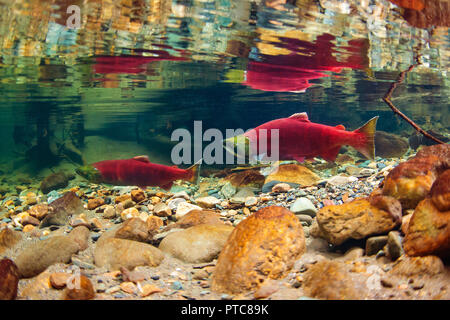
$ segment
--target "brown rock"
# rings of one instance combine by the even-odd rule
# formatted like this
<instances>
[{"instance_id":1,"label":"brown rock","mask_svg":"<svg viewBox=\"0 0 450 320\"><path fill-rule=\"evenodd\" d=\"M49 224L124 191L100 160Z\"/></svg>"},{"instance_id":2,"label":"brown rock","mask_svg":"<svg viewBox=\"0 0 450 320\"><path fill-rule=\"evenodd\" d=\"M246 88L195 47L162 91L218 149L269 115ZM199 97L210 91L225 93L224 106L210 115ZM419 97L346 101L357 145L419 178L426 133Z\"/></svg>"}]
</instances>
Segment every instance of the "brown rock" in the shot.
<instances>
[{"instance_id":1,"label":"brown rock","mask_svg":"<svg viewBox=\"0 0 450 320\"><path fill-rule=\"evenodd\" d=\"M53 209L47 215L41 222L40 227L41 228L52 225L65 225L68 221L70 216L74 216L80 214L84 210L82 201L74 192L70 191L62 196L51 203L50 206Z\"/></svg>"},{"instance_id":2,"label":"brown rock","mask_svg":"<svg viewBox=\"0 0 450 320\"><path fill-rule=\"evenodd\" d=\"M13 300L17 297L17 293L19 278L19 272L17 267L13 261L7 258L0 260L0 300Z\"/></svg>"},{"instance_id":3,"label":"brown rock","mask_svg":"<svg viewBox=\"0 0 450 320\"><path fill-rule=\"evenodd\" d=\"M229 181L234 187L238 188L249 187L259 189L263 186L265 178L258 170L243 170L245 171L240 171L232 173L225 178L224 177L224 181Z\"/></svg>"},{"instance_id":4,"label":"brown rock","mask_svg":"<svg viewBox=\"0 0 450 320\"><path fill-rule=\"evenodd\" d=\"M115 203L117 204L124 201L129 200L131 200L131 195L129 194L126 194L118 196L115 198Z\"/></svg>"},{"instance_id":5,"label":"brown rock","mask_svg":"<svg viewBox=\"0 0 450 320\"><path fill-rule=\"evenodd\" d=\"M287 192L292 189L290 185L286 183L279 183L274 186L273 186L271 191L275 193L283 193Z\"/></svg>"},{"instance_id":6,"label":"brown rock","mask_svg":"<svg viewBox=\"0 0 450 320\"><path fill-rule=\"evenodd\" d=\"M405 8L402 15L405 20L412 26L418 28L422 28L439 27L437 26L446 27L450 27L450 7L448 1L444 0L428 0L422 10L415 10L411 8Z\"/></svg>"},{"instance_id":7,"label":"brown rock","mask_svg":"<svg viewBox=\"0 0 450 320\"><path fill-rule=\"evenodd\" d=\"M284 165L281 165L266 177L265 184L271 181L275 180L283 182L300 184L298 185L303 186L309 186L314 185L321 179L316 174L307 168L303 166L295 164L288 164Z\"/></svg>"},{"instance_id":8,"label":"brown rock","mask_svg":"<svg viewBox=\"0 0 450 320\"><path fill-rule=\"evenodd\" d=\"M154 214L160 217L168 217L168 216L172 215L172 210L164 203L162 202L158 202L154 207Z\"/></svg>"},{"instance_id":9,"label":"brown rock","mask_svg":"<svg viewBox=\"0 0 450 320\"><path fill-rule=\"evenodd\" d=\"M351 300L364 299L364 292L355 281L353 281L345 267L345 263L334 261L324 260L310 266L304 276L303 289L306 295L314 298L332 300Z\"/></svg>"},{"instance_id":10,"label":"brown rock","mask_svg":"<svg viewBox=\"0 0 450 320\"><path fill-rule=\"evenodd\" d=\"M88 200L87 209L89 210L93 210L105 204L105 202L103 198L96 198L94 199L90 199Z\"/></svg>"},{"instance_id":11,"label":"brown rock","mask_svg":"<svg viewBox=\"0 0 450 320\"><path fill-rule=\"evenodd\" d=\"M130 218L125 221L120 228L115 232L115 238L125 239L143 242L150 242L152 239L154 234L154 230L149 229L149 225L140 218Z\"/></svg>"},{"instance_id":12,"label":"brown rock","mask_svg":"<svg viewBox=\"0 0 450 320\"><path fill-rule=\"evenodd\" d=\"M371 205L377 208L385 211L391 214L391 215L396 222L400 223L402 219L402 210L401 203L396 199L392 197L388 196L377 195L375 196L369 196L369 201Z\"/></svg>"},{"instance_id":13,"label":"brown rock","mask_svg":"<svg viewBox=\"0 0 450 320\"><path fill-rule=\"evenodd\" d=\"M147 284L143 286L142 287L141 296L144 297L146 297L152 294L157 293L163 292L164 290L155 286L151 284Z\"/></svg>"},{"instance_id":14,"label":"brown rock","mask_svg":"<svg viewBox=\"0 0 450 320\"><path fill-rule=\"evenodd\" d=\"M239 293L247 290L256 289L267 279L278 279L286 275L292 267L294 263L306 250L304 234L301 224L295 215L284 207L270 206L259 210L238 224L229 237L219 256L212 278L212 290L222 292Z\"/></svg>"},{"instance_id":15,"label":"brown rock","mask_svg":"<svg viewBox=\"0 0 450 320\"><path fill-rule=\"evenodd\" d=\"M430 192L432 201L435 207L440 211L450 211L450 169L448 169L438 177L436 181L434 182Z\"/></svg>"},{"instance_id":16,"label":"brown rock","mask_svg":"<svg viewBox=\"0 0 450 320\"><path fill-rule=\"evenodd\" d=\"M171 233L165 237L159 245L159 249L185 262L192 263L210 262L217 257L224 246L230 234L234 228L223 224L216 224L212 225L202 224L179 231Z\"/></svg>"},{"instance_id":17,"label":"brown rock","mask_svg":"<svg viewBox=\"0 0 450 320\"><path fill-rule=\"evenodd\" d=\"M389 272L396 275L401 275L410 277L416 275L422 275L426 274L432 276L444 272L444 265L442 261L439 257L435 256L413 257L403 256L397 260L392 268Z\"/></svg>"},{"instance_id":18,"label":"brown rock","mask_svg":"<svg viewBox=\"0 0 450 320\"><path fill-rule=\"evenodd\" d=\"M131 193L131 198L134 202L139 203L145 200L146 198L145 192L143 190L139 189L137 190L132 190Z\"/></svg>"},{"instance_id":19,"label":"brown rock","mask_svg":"<svg viewBox=\"0 0 450 320\"><path fill-rule=\"evenodd\" d=\"M27 278L36 276L52 264L59 263L67 263L71 260L71 256L79 251L79 244L67 236L56 236L33 243L24 249L18 256L15 261L21 278Z\"/></svg>"},{"instance_id":20,"label":"brown rock","mask_svg":"<svg viewBox=\"0 0 450 320\"><path fill-rule=\"evenodd\" d=\"M3 228L0 232L0 254L1 254L6 250L16 245L22 238L23 237L21 233L17 231L15 231L9 228Z\"/></svg>"},{"instance_id":21,"label":"brown rock","mask_svg":"<svg viewBox=\"0 0 450 320\"><path fill-rule=\"evenodd\" d=\"M44 219L47 214L53 210L53 207L51 207L45 203L41 204L38 204L31 207L28 211L29 215L34 217L40 220Z\"/></svg>"},{"instance_id":22,"label":"brown rock","mask_svg":"<svg viewBox=\"0 0 450 320\"><path fill-rule=\"evenodd\" d=\"M443 162L446 167L450 167L450 145L448 144L437 144L439 145L435 145L421 148L417 153L415 157L416 158L422 157L435 156L439 158L441 162Z\"/></svg>"},{"instance_id":23,"label":"brown rock","mask_svg":"<svg viewBox=\"0 0 450 320\"><path fill-rule=\"evenodd\" d=\"M32 232L35 228L36 227L30 224L27 225L26 224L22 230L22 232L27 233Z\"/></svg>"},{"instance_id":24,"label":"brown rock","mask_svg":"<svg viewBox=\"0 0 450 320\"><path fill-rule=\"evenodd\" d=\"M25 216L22 220L21 223L23 226L30 225L36 226L39 225L40 221L36 218L28 215L29 216Z\"/></svg>"},{"instance_id":25,"label":"brown rock","mask_svg":"<svg viewBox=\"0 0 450 320\"><path fill-rule=\"evenodd\" d=\"M223 224L219 214L213 211L207 210L200 210L194 209L196 210L192 210L185 215L180 218L176 223L170 225L163 230L167 231L173 228L178 228L185 229L196 225L205 224L210 224L208 225L217 224Z\"/></svg>"},{"instance_id":26,"label":"brown rock","mask_svg":"<svg viewBox=\"0 0 450 320\"><path fill-rule=\"evenodd\" d=\"M391 214L370 204L370 200L366 199L358 199L351 202L338 205L332 205L321 208L317 214L316 219L319 230L314 230L312 234L323 238L335 245L339 245L349 239L362 239L371 235L386 233L396 227L399 223Z\"/></svg>"},{"instance_id":27,"label":"brown rock","mask_svg":"<svg viewBox=\"0 0 450 320\"><path fill-rule=\"evenodd\" d=\"M44 271L37 276L29 280L28 284L23 289L20 294L20 298L25 298L29 300L44 300L49 298L45 297L48 290L52 288L49 280L51 273L48 271Z\"/></svg>"},{"instance_id":28,"label":"brown rock","mask_svg":"<svg viewBox=\"0 0 450 320\"><path fill-rule=\"evenodd\" d=\"M137 291L137 286L132 282L122 282L120 285L121 290L127 293L131 294L135 294Z\"/></svg>"},{"instance_id":29,"label":"brown rock","mask_svg":"<svg viewBox=\"0 0 450 320\"><path fill-rule=\"evenodd\" d=\"M63 294L63 300L89 300L95 298L95 291L93 286L90 280L84 275L80 275L79 277L73 277L73 282L69 282Z\"/></svg>"},{"instance_id":30,"label":"brown rock","mask_svg":"<svg viewBox=\"0 0 450 320\"><path fill-rule=\"evenodd\" d=\"M130 271L122 266L120 269L122 276L123 281L128 282L138 283L138 282L146 280L145 272L137 271L138 270Z\"/></svg>"},{"instance_id":31,"label":"brown rock","mask_svg":"<svg viewBox=\"0 0 450 320\"><path fill-rule=\"evenodd\" d=\"M402 217L401 232L402 230L403 235L406 235L407 231L409 227L409 223L413 214L413 212Z\"/></svg>"},{"instance_id":32,"label":"brown rock","mask_svg":"<svg viewBox=\"0 0 450 320\"><path fill-rule=\"evenodd\" d=\"M388 241L388 236L377 236L368 238L366 242L365 252L367 256L375 255L376 254L381 250L382 250L387 243Z\"/></svg>"},{"instance_id":33,"label":"brown rock","mask_svg":"<svg viewBox=\"0 0 450 320\"><path fill-rule=\"evenodd\" d=\"M88 242L90 234L90 230L87 227L83 226L79 226L77 227L76 227L69 233L68 238L75 242L78 246L80 251L86 250L89 244Z\"/></svg>"},{"instance_id":34,"label":"brown rock","mask_svg":"<svg viewBox=\"0 0 450 320\"><path fill-rule=\"evenodd\" d=\"M164 225L164 221L160 218L155 216L149 216L146 221L149 231L153 234L155 234L159 232L161 227Z\"/></svg>"},{"instance_id":35,"label":"brown rock","mask_svg":"<svg viewBox=\"0 0 450 320\"><path fill-rule=\"evenodd\" d=\"M450 211L444 211L442 212L437 209L431 199L427 198L419 203L414 212L410 220L403 244L404 249L407 255L414 256L423 256L432 254L444 257L450 256Z\"/></svg>"},{"instance_id":36,"label":"brown rock","mask_svg":"<svg viewBox=\"0 0 450 320\"><path fill-rule=\"evenodd\" d=\"M83 227L89 228L91 227L89 222L88 222L86 217L84 214L80 214L80 215L75 217L71 219L70 224L73 228L75 228L79 226L85 226Z\"/></svg>"},{"instance_id":37,"label":"brown rock","mask_svg":"<svg viewBox=\"0 0 450 320\"><path fill-rule=\"evenodd\" d=\"M115 208L111 205L109 205L105 207L103 213L103 218L108 219L112 219L116 217L116 212Z\"/></svg>"},{"instance_id":38,"label":"brown rock","mask_svg":"<svg viewBox=\"0 0 450 320\"><path fill-rule=\"evenodd\" d=\"M384 185L382 191L384 195L392 196L400 201L403 209L412 209L416 207L418 203L426 197L438 175L439 168L441 168L442 163L437 156L420 157L416 157L400 164L391 171L384 180Z\"/></svg>"},{"instance_id":39,"label":"brown rock","mask_svg":"<svg viewBox=\"0 0 450 320\"><path fill-rule=\"evenodd\" d=\"M65 287L66 287L67 284L69 279L72 277L72 274L63 272L55 272L57 273L52 273L49 278L50 283L53 288L57 289L61 289Z\"/></svg>"},{"instance_id":40,"label":"brown rock","mask_svg":"<svg viewBox=\"0 0 450 320\"><path fill-rule=\"evenodd\" d=\"M120 269L120 267L124 267L130 270L137 266L149 266L154 267L159 265L165 257L160 250L149 244L130 240L111 238L109 238L97 243L94 253L94 260L96 265L100 267L108 267L111 269Z\"/></svg>"}]
</instances>

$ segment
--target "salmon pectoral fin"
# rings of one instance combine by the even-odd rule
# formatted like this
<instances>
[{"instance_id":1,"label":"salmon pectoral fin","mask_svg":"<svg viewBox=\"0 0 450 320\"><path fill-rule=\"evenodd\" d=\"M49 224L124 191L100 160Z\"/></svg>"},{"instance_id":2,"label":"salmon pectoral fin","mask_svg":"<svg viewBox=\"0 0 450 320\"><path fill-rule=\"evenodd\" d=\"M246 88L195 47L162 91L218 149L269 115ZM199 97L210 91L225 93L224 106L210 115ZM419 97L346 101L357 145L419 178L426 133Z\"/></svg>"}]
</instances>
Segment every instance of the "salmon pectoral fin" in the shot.
<instances>
[{"instance_id":1,"label":"salmon pectoral fin","mask_svg":"<svg viewBox=\"0 0 450 320\"><path fill-rule=\"evenodd\" d=\"M360 136L356 140L355 138L356 143L351 144L354 148L365 156L369 159L374 160L375 158L375 140L376 124L379 117L377 116L371 119L365 124L358 129L357 129L352 132Z\"/></svg>"},{"instance_id":2,"label":"salmon pectoral fin","mask_svg":"<svg viewBox=\"0 0 450 320\"><path fill-rule=\"evenodd\" d=\"M322 153L320 156L324 159L328 161L334 162L337 157L338 154L341 147L342 146L337 146L337 147L330 149Z\"/></svg>"},{"instance_id":3,"label":"salmon pectoral fin","mask_svg":"<svg viewBox=\"0 0 450 320\"><path fill-rule=\"evenodd\" d=\"M170 182L164 185L160 186L162 189L169 191L173 185L173 181Z\"/></svg>"},{"instance_id":4,"label":"salmon pectoral fin","mask_svg":"<svg viewBox=\"0 0 450 320\"><path fill-rule=\"evenodd\" d=\"M303 163L305 161L305 157L303 156L293 156L294 160L295 160L300 163Z\"/></svg>"}]
</instances>

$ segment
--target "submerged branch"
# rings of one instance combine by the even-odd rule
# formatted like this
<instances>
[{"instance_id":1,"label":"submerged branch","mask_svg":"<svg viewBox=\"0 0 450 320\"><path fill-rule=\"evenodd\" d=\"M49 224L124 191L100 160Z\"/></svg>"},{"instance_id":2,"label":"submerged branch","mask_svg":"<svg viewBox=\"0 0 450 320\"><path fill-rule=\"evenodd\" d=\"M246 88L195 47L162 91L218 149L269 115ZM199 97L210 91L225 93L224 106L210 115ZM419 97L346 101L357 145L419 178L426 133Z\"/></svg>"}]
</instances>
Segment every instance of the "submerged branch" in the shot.
<instances>
[{"instance_id":1,"label":"submerged branch","mask_svg":"<svg viewBox=\"0 0 450 320\"><path fill-rule=\"evenodd\" d=\"M444 142L436 138L418 126L414 121L410 119L397 108L391 101L392 95L397 86L403 82L406 74L409 72L420 63L417 58L417 62L409 67L406 71L401 72L397 80L393 82L390 88L383 98L383 100L393 111L393 112L397 114L412 126L415 130L419 132L428 138L440 144L444 144Z\"/></svg>"}]
</instances>

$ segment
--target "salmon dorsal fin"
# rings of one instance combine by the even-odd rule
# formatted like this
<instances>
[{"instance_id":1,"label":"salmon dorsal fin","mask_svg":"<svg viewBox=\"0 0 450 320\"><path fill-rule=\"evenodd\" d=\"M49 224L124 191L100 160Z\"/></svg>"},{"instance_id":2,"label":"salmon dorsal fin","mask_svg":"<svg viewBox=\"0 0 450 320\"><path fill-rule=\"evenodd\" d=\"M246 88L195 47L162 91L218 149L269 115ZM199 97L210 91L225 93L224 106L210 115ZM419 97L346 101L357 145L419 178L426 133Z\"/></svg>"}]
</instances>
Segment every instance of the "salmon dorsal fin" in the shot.
<instances>
[{"instance_id":1,"label":"salmon dorsal fin","mask_svg":"<svg viewBox=\"0 0 450 320\"><path fill-rule=\"evenodd\" d=\"M308 116L306 112L301 112L303 113L296 113L290 116L289 119L293 119L298 121L302 121L309 122L309 120Z\"/></svg>"},{"instance_id":2,"label":"salmon dorsal fin","mask_svg":"<svg viewBox=\"0 0 450 320\"><path fill-rule=\"evenodd\" d=\"M171 168L175 168L178 169L178 166L176 165L172 165Z\"/></svg>"},{"instance_id":3,"label":"salmon dorsal fin","mask_svg":"<svg viewBox=\"0 0 450 320\"><path fill-rule=\"evenodd\" d=\"M339 130L345 130L345 128L341 123L339 126L338 124L335 128Z\"/></svg>"},{"instance_id":4,"label":"salmon dorsal fin","mask_svg":"<svg viewBox=\"0 0 450 320\"><path fill-rule=\"evenodd\" d=\"M146 163L151 163L147 155L142 155L140 156L136 156L131 159L133 159L137 161L143 162Z\"/></svg>"}]
</instances>

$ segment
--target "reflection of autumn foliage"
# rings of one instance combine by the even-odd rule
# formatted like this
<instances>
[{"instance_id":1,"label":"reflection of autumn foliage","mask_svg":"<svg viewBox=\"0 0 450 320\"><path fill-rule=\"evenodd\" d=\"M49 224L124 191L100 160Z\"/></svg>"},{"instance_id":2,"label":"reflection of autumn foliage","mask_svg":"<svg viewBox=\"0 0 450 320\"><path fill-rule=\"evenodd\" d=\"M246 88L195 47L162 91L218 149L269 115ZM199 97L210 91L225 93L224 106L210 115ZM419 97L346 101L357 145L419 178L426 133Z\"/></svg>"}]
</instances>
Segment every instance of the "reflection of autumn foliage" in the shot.
<instances>
[{"instance_id":1,"label":"reflection of autumn foliage","mask_svg":"<svg viewBox=\"0 0 450 320\"><path fill-rule=\"evenodd\" d=\"M391 2L403 8L411 9L415 10L420 11L423 9L424 9L425 5L423 0L388 0Z\"/></svg>"},{"instance_id":2,"label":"reflection of autumn foliage","mask_svg":"<svg viewBox=\"0 0 450 320\"><path fill-rule=\"evenodd\" d=\"M434 26L450 27L450 1L446 0L405 0L401 1L397 0L389 0L404 9L402 16L411 25L418 28L428 28Z\"/></svg>"}]
</instances>

